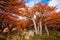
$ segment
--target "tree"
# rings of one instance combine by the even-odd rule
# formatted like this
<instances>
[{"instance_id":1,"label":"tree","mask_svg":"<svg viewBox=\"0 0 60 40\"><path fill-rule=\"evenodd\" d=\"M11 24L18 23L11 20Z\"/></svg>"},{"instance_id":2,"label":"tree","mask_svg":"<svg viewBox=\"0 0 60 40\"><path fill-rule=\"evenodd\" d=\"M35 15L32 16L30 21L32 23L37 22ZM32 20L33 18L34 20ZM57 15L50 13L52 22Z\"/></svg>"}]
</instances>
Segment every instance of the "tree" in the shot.
<instances>
[{"instance_id":1,"label":"tree","mask_svg":"<svg viewBox=\"0 0 60 40\"><path fill-rule=\"evenodd\" d=\"M14 25L17 26L18 24L17 23L20 20L18 18L20 15L22 15L19 9L19 8L25 8L25 3L24 0L21 0L19 1L19 0L0 0L0 14L1 16L0 16L0 26L1 26L2 32L5 28L7 28L8 26L9 30L11 31L13 27L12 26L14 26ZM13 24L15 24L13 25ZM17 25L16 24L17 24Z\"/></svg>"},{"instance_id":2,"label":"tree","mask_svg":"<svg viewBox=\"0 0 60 40\"><path fill-rule=\"evenodd\" d=\"M54 11L55 9L55 7L53 7L47 6L49 5L44 3L42 4L38 3L34 5L36 6L33 7L34 11L34 14L35 12L37 16L40 17L40 23L39 21L40 27L40 35L42 35L42 28L43 24L45 27L45 29L47 33L48 36L49 34L45 21L46 21L47 14L48 15Z\"/></svg>"}]
</instances>

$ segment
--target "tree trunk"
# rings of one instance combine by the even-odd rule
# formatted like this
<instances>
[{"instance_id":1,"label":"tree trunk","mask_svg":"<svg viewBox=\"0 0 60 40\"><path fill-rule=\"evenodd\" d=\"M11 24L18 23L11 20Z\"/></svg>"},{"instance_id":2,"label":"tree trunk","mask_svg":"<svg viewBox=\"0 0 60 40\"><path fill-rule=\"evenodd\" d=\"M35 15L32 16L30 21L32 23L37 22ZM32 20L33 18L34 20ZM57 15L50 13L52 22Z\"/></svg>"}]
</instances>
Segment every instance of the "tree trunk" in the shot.
<instances>
[{"instance_id":1,"label":"tree trunk","mask_svg":"<svg viewBox=\"0 0 60 40\"><path fill-rule=\"evenodd\" d=\"M36 35L38 34L36 24L34 17L32 20L33 22L35 31Z\"/></svg>"},{"instance_id":2,"label":"tree trunk","mask_svg":"<svg viewBox=\"0 0 60 40\"><path fill-rule=\"evenodd\" d=\"M45 23L45 29L48 36L49 36L49 32L47 27Z\"/></svg>"},{"instance_id":3,"label":"tree trunk","mask_svg":"<svg viewBox=\"0 0 60 40\"><path fill-rule=\"evenodd\" d=\"M42 24L40 20L40 35L42 35Z\"/></svg>"},{"instance_id":4,"label":"tree trunk","mask_svg":"<svg viewBox=\"0 0 60 40\"><path fill-rule=\"evenodd\" d=\"M38 29L38 35L40 31L39 32L40 29L39 24L38 22L38 26L37 31Z\"/></svg>"}]
</instances>

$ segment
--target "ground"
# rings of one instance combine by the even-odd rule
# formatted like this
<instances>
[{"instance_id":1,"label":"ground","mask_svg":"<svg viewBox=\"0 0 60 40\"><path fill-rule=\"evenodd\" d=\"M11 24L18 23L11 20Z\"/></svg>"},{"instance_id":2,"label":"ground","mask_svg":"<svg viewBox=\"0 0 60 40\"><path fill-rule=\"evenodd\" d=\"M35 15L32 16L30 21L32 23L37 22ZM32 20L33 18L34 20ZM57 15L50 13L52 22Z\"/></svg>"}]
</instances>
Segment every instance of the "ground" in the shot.
<instances>
[{"instance_id":1,"label":"ground","mask_svg":"<svg viewBox=\"0 0 60 40\"><path fill-rule=\"evenodd\" d=\"M32 37L31 37L28 39L23 39L25 38L21 39L23 38L19 36L21 36L20 33L20 32L9 33L5 33L1 34L0 32L0 40L60 40L60 32L54 33L56 32L50 31L50 35L48 36L47 37L46 33L42 33L44 34L42 36L38 35L36 35Z\"/></svg>"}]
</instances>

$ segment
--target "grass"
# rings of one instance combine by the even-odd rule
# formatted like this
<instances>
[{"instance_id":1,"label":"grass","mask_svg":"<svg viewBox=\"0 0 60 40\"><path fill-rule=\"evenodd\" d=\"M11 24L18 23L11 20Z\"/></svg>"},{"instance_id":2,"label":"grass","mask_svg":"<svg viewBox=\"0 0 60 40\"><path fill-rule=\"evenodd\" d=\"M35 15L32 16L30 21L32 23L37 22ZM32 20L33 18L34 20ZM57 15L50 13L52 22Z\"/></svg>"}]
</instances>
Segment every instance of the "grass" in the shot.
<instances>
[{"instance_id":1,"label":"grass","mask_svg":"<svg viewBox=\"0 0 60 40\"><path fill-rule=\"evenodd\" d=\"M0 34L0 40L6 40L4 39L9 40L60 40L60 33L58 32L57 34L53 32L50 32L50 35L48 37L45 32L41 37L40 35L36 35L32 37L31 37L28 39L21 39L20 32L16 32L14 33L10 33L4 34Z\"/></svg>"}]
</instances>

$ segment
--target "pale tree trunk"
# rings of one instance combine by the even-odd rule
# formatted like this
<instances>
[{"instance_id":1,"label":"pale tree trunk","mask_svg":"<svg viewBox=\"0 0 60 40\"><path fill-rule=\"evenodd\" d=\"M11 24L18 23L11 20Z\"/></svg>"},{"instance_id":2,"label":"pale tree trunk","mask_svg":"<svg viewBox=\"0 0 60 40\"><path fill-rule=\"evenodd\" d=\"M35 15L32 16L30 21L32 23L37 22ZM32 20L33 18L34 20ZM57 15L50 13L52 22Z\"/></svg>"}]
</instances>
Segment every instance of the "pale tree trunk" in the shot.
<instances>
[{"instance_id":1,"label":"pale tree trunk","mask_svg":"<svg viewBox=\"0 0 60 40\"><path fill-rule=\"evenodd\" d=\"M39 24L38 22L38 26L37 31L38 29L38 35L40 31L39 32L40 29Z\"/></svg>"},{"instance_id":2,"label":"pale tree trunk","mask_svg":"<svg viewBox=\"0 0 60 40\"><path fill-rule=\"evenodd\" d=\"M47 13L45 14L44 12L43 16L44 18L44 22L45 30L47 34L47 36L49 36L49 32L47 26L45 22L46 22Z\"/></svg>"},{"instance_id":3,"label":"pale tree trunk","mask_svg":"<svg viewBox=\"0 0 60 40\"><path fill-rule=\"evenodd\" d=\"M42 35L42 22L40 20L40 35Z\"/></svg>"},{"instance_id":4,"label":"pale tree trunk","mask_svg":"<svg viewBox=\"0 0 60 40\"><path fill-rule=\"evenodd\" d=\"M35 31L36 35L38 34L37 30L36 23L34 18L32 18L32 19L34 26Z\"/></svg>"},{"instance_id":5,"label":"pale tree trunk","mask_svg":"<svg viewBox=\"0 0 60 40\"><path fill-rule=\"evenodd\" d=\"M45 29L48 36L49 36L49 32L47 27L45 23Z\"/></svg>"}]
</instances>

